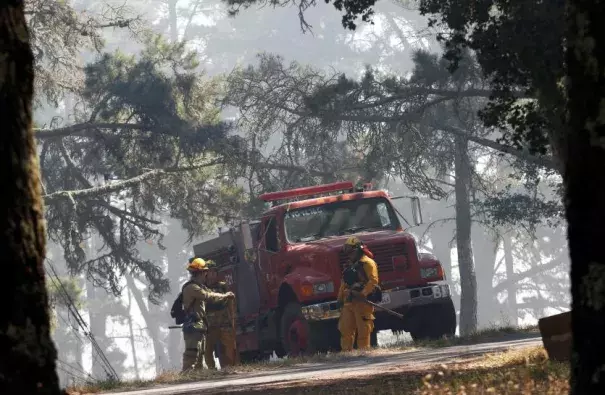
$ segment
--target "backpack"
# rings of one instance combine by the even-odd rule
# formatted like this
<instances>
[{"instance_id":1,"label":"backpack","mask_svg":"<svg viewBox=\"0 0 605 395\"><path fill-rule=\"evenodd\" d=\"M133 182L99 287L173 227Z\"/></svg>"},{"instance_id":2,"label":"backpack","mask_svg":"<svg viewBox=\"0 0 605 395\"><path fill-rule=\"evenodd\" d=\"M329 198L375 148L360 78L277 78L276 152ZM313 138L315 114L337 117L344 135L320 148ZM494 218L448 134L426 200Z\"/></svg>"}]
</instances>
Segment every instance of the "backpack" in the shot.
<instances>
[{"instance_id":1,"label":"backpack","mask_svg":"<svg viewBox=\"0 0 605 395\"><path fill-rule=\"evenodd\" d=\"M175 320L176 325L180 325L184 324L187 319L187 313L183 305L183 296L181 291L173 302L170 313L171 317ZM192 283L192 281L189 281L183 285L182 290L188 285Z\"/></svg>"}]
</instances>

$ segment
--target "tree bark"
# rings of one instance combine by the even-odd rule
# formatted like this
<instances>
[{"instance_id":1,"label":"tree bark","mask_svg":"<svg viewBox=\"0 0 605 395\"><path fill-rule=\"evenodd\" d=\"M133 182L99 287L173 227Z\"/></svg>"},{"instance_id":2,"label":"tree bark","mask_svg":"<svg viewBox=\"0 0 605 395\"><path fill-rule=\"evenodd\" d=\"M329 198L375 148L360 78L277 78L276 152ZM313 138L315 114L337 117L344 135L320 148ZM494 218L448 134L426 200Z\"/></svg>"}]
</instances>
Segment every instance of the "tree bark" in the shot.
<instances>
[{"instance_id":1,"label":"tree bark","mask_svg":"<svg viewBox=\"0 0 605 395\"><path fill-rule=\"evenodd\" d=\"M447 222L447 223L433 227L430 235L433 246L433 254L439 259L443 266L448 281L452 281L452 270L451 249L450 242L452 241L452 237L455 233L453 223ZM460 296L457 290L452 287L451 292L454 305L458 312L460 308Z\"/></svg>"},{"instance_id":2,"label":"tree bark","mask_svg":"<svg viewBox=\"0 0 605 395\"><path fill-rule=\"evenodd\" d=\"M605 394L605 249L602 244L605 239L605 125L605 47L605 10L602 3L596 2L567 0L566 54L568 99L567 130L564 135L553 139L557 143L564 167L565 206L568 225L568 238L571 263L572 317L573 346L571 383L571 394Z\"/></svg>"},{"instance_id":3,"label":"tree bark","mask_svg":"<svg viewBox=\"0 0 605 395\"><path fill-rule=\"evenodd\" d=\"M471 334L477 330L477 287L471 240L471 214L469 197L471 173L468 152L468 141L462 137L456 137L455 142L455 189L456 203L455 207L456 215L456 236L457 252L461 286L460 321L460 332L462 336Z\"/></svg>"},{"instance_id":4,"label":"tree bark","mask_svg":"<svg viewBox=\"0 0 605 395\"><path fill-rule=\"evenodd\" d=\"M61 394L55 368L57 353L50 334L48 297L46 290L43 263L45 256L45 231L38 159L32 131L33 59L24 12L23 1L11 1L0 2L0 126L0 157L2 161L2 184L0 224L3 234L0 246L3 268L0 284L3 306L0 317L0 394Z\"/></svg>"},{"instance_id":5,"label":"tree bark","mask_svg":"<svg viewBox=\"0 0 605 395\"><path fill-rule=\"evenodd\" d=\"M509 317L511 323L515 328L518 324L518 317L517 294L516 282L514 280L514 261L512 251L512 241L510 235L504 235L502 239L503 241L503 246L505 263L507 284L506 291L507 289L507 294Z\"/></svg>"}]
</instances>

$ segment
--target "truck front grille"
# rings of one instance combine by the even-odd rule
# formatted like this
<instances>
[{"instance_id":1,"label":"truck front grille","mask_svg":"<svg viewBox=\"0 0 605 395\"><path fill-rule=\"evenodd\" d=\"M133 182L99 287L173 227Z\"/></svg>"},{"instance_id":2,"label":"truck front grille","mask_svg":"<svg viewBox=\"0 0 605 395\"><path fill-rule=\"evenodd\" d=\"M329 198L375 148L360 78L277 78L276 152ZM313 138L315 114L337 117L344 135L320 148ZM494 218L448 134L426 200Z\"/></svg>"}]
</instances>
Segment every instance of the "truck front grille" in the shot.
<instances>
[{"instance_id":1,"label":"truck front grille","mask_svg":"<svg viewBox=\"0 0 605 395\"><path fill-rule=\"evenodd\" d=\"M374 255L374 259L378 267L379 273L391 272L395 270L393 259L394 256L399 256L403 255L407 257L406 245L402 244L386 244L382 245L367 246ZM344 253L340 252L339 257L340 268L343 270L347 264L347 257ZM408 264L406 258L406 265L405 269L408 269Z\"/></svg>"}]
</instances>

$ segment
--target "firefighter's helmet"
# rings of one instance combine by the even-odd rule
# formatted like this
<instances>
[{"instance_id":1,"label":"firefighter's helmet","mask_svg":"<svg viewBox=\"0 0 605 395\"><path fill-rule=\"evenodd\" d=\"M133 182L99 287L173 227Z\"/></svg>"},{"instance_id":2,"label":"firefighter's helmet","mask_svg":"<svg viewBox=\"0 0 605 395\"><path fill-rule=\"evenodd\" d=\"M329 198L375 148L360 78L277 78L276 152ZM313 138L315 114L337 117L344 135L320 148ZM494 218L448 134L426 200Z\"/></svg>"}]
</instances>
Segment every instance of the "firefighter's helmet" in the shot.
<instances>
[{"instance_id":1,"label":"firefighter's helmet","mask_svg":"<svg viewBox=\"0 0 605 395\"><path fill-rule=\"evenodd\" d=\"M186 269L190 272L195 272L208 270L209 268L206 262L206 261L201 258L195 258L191 260Z\"/></svg>"},{"instance_id":2,"label":"firefighter's helmet","mask_svg":"<svg viewBox=\"0 0 605 395\"><path fill-rule=\"evenodd\" d=\"M363 246L363 244L360 239L354 236L350 236L345 242L342 249L344 253L348 253Z\"/></svg>"}]
</instances>

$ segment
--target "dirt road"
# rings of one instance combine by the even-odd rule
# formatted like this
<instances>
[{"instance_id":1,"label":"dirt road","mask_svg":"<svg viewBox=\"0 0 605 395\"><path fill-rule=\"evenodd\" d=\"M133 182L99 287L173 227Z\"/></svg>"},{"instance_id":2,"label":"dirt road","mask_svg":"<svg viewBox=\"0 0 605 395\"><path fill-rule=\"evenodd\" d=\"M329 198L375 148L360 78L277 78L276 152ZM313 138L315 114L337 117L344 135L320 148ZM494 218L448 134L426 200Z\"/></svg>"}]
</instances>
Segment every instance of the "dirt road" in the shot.
<instances>
[{"instance_id":1,"label":"dirt road","mask_svg":"<svg viewBox=\"0 0 605 395\"><path fill-rule=\"evenodd\" d=\"M277 370L270 370L252 373L245 373L214 380L150 388L125 392L112 392L113 395L136 395L211 394L247 391L256 388L304 380L309 381L340 379L350 376L358 377L375 374L402 371L443 364L448 364L466 360L488 353L502 351L513 348L526 347L541 345L540 337L511 338L507 337L500 341L480 344L416 350L401 352L391 352L387 351L343 361L336 361L317 363L307 363Z\"/></svg>"}]
</instances>

